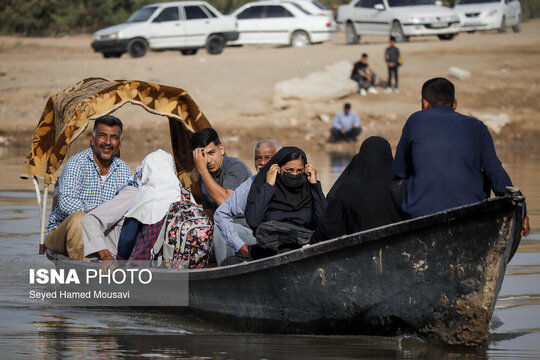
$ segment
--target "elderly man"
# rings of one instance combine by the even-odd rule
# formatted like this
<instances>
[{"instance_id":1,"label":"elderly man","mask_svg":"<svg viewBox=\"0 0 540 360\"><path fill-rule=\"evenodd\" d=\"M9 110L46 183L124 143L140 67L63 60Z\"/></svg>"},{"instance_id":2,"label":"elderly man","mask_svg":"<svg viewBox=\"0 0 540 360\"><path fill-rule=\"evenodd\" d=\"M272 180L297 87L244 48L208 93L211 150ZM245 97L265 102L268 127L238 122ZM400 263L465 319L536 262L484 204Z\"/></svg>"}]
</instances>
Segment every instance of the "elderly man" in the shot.
<instances>
[{"instance_id":1,"label":"elderly man","mask_svg":"<svg viewBox=\"0 0 540 360\"><path fill-rule=\"evenodd\" d=\"M245 222L244 212L246 207L247 199L255 174L242 183L217 209L214 215L215 223L220 231L220 235L214 237L214 252L219 266L224 259L237 253L244 254L248 254L248 245L256 242L255 238L252 231ZM282 147L277 141L270 139L265 139L258 142L255 146L255 168L257 172L268 163L271 159Z\"/></svg>"},{"instance_id":2,"label":"elderly man","mask_svg":"<svg viewBox=\"0 0 540 360\"><path fill-rule=\"evenodd\" d=\"M455 112L457 104L454 85L446 78L433 78L423 84L421 95L422 110L411 115L404 126L401 138L397 147L393 167L395 177L408 179L406 200L402 205L404 212L412 217L416 217L434 213L447 209L478 202L489 197L485 186L488 181L495 195L504 195L507 186L512 186L512 182L497 156L489 130L480 120ZM527 217L522 234L528 235L528 219Z\"/></svg>"},{"instance_id":3,"label":"elderly man","mask_svg":"<svg viewBox=\"0 0 540 360\"><path fill-rule=\"evenodd\" d=\"M50 249L75 259L84 259L84 254L81 224L81 220L86 213L114 197L118 189L128 180L130 173L129 166L117 157L119 153L122 141L122 122L114 116L107 115L96 119L90 141L90 148L79 153L68 160L59 179L57 203L50 216L47 227L48 234L46 239L45 246Z\"/></svg>"}]
</instances>

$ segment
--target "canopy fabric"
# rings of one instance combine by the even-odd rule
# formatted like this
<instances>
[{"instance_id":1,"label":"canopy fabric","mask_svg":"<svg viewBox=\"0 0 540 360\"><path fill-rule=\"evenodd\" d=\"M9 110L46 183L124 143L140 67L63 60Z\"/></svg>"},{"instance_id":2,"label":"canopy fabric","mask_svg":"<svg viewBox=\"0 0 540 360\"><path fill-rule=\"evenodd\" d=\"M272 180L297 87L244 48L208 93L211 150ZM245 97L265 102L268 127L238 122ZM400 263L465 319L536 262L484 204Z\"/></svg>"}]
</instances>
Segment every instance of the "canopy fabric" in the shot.
<instances>
[{"instance_id":1,"label":"canopy fabric","mask_svg":"<svg viewBox=\"0 0 540 360\"><path fill-rule=\"evenodd\" d=\"M180 180L186 187L190 187L195 194L199 193L197 183L198 174L195 167L189 142L192 133L201 129L211 127L209 122L188 93L181 89L142 81L120 80L113 81L100 78L87 78L49 98L35 132L30 153L28 154L22 171L21 178L37 177L44 180L45 184L55 183L57 179L55 173L61 165L68 151L70 144L85 130L90 120L113 112L128 102L140 106L151 113L168 117L171 133L171 138L177 173Z\"/></svg>"}]
</instances>

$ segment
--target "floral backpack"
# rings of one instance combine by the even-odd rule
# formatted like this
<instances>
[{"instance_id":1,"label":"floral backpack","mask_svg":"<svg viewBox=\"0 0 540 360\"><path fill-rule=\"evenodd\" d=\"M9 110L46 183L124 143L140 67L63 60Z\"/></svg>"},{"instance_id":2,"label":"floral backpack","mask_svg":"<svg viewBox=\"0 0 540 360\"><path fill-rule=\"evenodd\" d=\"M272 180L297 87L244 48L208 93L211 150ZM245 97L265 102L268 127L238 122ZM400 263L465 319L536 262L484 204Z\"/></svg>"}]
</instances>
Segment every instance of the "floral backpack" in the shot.
<instances>
[{"instance_id":1,"label":"floral backpack","mask_svg":"<svg viewBox=\"0 0 540 360\"><path fill-rule=\"evenodd\" d=\"M210 252L212 247L213 227L211 222L203 211L193 202L190 189L182 187L181 194L181 200L171 204L157 239L151 251L150 259L153 265L167 268L190 269L203 268L208 264Z\"/></svg>"}]
</instances>

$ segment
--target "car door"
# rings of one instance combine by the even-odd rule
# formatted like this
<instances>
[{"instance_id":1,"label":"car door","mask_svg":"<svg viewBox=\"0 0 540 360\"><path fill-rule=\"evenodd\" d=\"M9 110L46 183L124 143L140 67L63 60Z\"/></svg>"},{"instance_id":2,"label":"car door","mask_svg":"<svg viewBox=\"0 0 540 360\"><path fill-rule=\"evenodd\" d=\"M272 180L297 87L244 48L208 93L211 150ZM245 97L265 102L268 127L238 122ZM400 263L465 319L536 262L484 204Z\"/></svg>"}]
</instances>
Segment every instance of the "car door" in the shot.
<instances>
[{"instance_id":1,"label":"car door","mask_svg":"<svg viewBox=\"0 0 540 360\"><path fill-rule=\"evenodd\" d=\"M187 5L182 7L184 11L185 37L185 46L203 46L206 42L207 35L210 31L211 25L211 21L210 17L200 5Z\"/></svg>"},{"instance_id":2,"label":"car door","mask_svg":"<svg viewBox=\"0 0 540 360\"><path fill-rule=\"evenodd\" d=\"M297 18L288 10L283 5L267 5L265 8L265 16L260 26L265 35L264 36L265 42L275 44L290 44L290 33L296 28L302 28L302 24L297 22Z\"/></svg>"},{"instance_id":3,"label":"car door","mask_svg":"<svg viewBox=\"0 0 540 360\"><path fill-rule=\"evenodd\" d=\"M360 7L361 15L359 19L360 23L358 24L363 28L362 33L367 34L385 34L389 33L389 28L388 21L384 19L385 15L385 6L381 0L360 0ZM382 9L374 9L377 4Z\"/></svg>"},{"instance_id":4,"label":"car door","mask_svg":"<svg viewBox=\"0 0 540 360\"><path fill-rule=\"evenodd\" d=\"M261 36L260 27L261 21L264 16L264 5L253 5L247 7L236 15L237 19L239 35L239 39L236 43L245 44L254 44L261 43Z\"/></svg>"},{"instance_id":5,"label":"car door","mask_svg":"<svg viewBox=\"0 0 540 360\"><path fill-rule=\"evenodd\" d=\"M184 45L184 30L180 18L178 6L170 6L162 9L152 21L150 25L150 34L149 39L151 48L165 48L180 47Z\"/></svg>"}]
</instances>

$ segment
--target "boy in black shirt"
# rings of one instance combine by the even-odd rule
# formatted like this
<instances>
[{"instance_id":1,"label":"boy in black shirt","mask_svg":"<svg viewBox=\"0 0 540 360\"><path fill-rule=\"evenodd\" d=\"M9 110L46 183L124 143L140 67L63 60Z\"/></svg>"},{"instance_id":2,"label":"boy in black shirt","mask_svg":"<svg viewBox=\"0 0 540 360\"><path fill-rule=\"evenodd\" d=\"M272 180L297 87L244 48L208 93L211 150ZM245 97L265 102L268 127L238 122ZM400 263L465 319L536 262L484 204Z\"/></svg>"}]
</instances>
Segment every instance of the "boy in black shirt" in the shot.
<instances>
[{"instance_id":1,"label":"boy in black shirt","mask_svg":"<svg viewBox=\"0 0 540 360\"><path fill-rule=\"evenodd\" d=\"M398 87L398 67L402 64L402 60L399 49L395 45L396 40L392 35L389 42L390 46L385 50L385 60L387 64L388 68L388 78L387 87L385 90L386 94L391 92L391 83L392 75L394 76L395 86L394 90L396 93L399 92Z\"/></svg>"},{"instance_id":2,"label":"boy in black shirt","mask_svg":"<svg viewBox=\"0 0 540 360\"><path fill-rule=\"evenodd\" d=\"M358 83L359 87L359 93L364 96L369 92L375 94L379 92L374 88L376 79L376 75L371 68L368 63L368 55L365 53L363 53L360 61L355 63L350 78Z\"/></svg>"}]
</instances>

